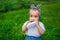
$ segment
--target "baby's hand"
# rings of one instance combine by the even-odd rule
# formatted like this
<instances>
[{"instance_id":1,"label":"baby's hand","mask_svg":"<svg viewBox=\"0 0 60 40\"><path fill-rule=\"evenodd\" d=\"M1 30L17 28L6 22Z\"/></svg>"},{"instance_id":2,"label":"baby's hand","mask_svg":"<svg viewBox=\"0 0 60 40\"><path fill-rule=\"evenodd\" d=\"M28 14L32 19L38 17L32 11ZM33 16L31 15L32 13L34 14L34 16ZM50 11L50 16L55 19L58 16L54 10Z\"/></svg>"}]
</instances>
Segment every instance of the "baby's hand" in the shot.
<instances>
[{"instance_id":1,"label":"baby's hand","mask_svg":"<svg viewBox=\"0 0 60 40\"><path fill-rule=\"evenodd\" d=\"M26 22L28 23L27 24L31 22L31 20L30 20Z\"/></svg>"},{"instance_id":2,"label":"baby's hand","mask_svg":"<svg viewBox=\"0 0 60 40\"><path fill-rule=\"evenodd\" d=\"M27 24L31 22L29 21L27 21Z\"/></svg>"},{"instance_id":3,"label":"baby's hand","mask_svg":"<svg viewBox=\"0 0 60 40\"><path fill-rule=\"evenodd\" d=\"M36 25L39 25L39 21L34 21Z\"/></svg>"}]
</instances>

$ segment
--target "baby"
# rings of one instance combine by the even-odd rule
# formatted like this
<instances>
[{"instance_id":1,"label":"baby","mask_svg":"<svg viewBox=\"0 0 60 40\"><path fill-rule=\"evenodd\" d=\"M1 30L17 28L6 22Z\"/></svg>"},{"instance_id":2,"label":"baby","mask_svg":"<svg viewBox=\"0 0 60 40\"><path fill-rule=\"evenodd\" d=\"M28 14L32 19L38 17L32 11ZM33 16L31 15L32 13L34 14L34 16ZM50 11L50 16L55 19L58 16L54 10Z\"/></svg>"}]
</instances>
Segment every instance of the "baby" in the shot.
<instances>
[{"instance_id":1,"label":"baby","mask_svg":"<svg viewBox=\"0 0 60 40\"><path fill-rule=\"evenodd\" d=\"M37 7L33 4L32 3L30 11L30 15L29 20L25 22L22 28L22 31L26 33L26 35L25 40L41 40L41 35L44 34L45 30L44 25L42 22L39 22L39 18L41 17L41 10L39 10L39 6L41 5L37 5Z\"/></svg>"}]
</instances>

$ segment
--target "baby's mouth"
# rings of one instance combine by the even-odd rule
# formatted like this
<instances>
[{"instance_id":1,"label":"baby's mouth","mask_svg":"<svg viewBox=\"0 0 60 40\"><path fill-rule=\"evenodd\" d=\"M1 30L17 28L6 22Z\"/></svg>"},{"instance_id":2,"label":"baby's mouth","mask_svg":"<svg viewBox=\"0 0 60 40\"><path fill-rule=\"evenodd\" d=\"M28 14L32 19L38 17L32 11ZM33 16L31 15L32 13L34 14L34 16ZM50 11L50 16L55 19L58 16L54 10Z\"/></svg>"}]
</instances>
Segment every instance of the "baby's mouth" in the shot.
<instances>
[{"instance_id":1,"label":"baby's mouth","mask_svg":"<svg viewBox=\"0 0 60 40\"><path fill-rule=\"evenodd\" d=\"M32 20L31 22L33 22Z\"/></svg>"}]
</instances>

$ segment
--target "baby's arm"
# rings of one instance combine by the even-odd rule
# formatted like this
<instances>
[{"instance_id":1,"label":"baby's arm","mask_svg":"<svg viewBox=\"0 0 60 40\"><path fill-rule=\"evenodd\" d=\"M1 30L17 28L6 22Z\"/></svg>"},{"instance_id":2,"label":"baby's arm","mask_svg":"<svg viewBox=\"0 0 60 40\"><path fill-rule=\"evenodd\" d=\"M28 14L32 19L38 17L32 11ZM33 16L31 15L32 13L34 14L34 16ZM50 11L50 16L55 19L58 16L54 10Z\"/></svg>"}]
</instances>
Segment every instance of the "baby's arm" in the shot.
<instances>
[{"instance_id":1,"label":"baby's arm","mask_svg":"<svg viewBox=\"0 0 60 40\"><path fill-rule=\"evenodd\" d=\"M35 21L36 25L36 27L37 27L39 32L41 35L44 34L45 30L46 29L44 29L39 25L38 21Z\"/></svg>"},{"instance_id":2,"label":"baby's arm","mask_svg":"<svg viewBox=\"0 0 60 40\"><path fill-rule=\"evenodd\" d=\"M27 24L30 22L28 21L25 23L24 24L22 27L22 31L25 32L27 29Z\"/></svg>"}]
</instances>

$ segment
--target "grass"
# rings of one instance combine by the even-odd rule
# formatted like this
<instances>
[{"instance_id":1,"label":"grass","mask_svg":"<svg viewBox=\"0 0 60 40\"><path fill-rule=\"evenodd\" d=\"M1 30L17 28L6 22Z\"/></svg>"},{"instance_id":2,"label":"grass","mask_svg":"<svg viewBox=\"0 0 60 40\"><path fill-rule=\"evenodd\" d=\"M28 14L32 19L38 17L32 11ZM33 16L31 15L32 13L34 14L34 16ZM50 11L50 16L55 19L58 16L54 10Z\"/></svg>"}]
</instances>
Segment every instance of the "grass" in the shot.
<instances>
[{"instance_id":1,"label":"grass","mask_svg":"<svg viewBox=\"0 0 60 40\"><path fill-rule=\"evenodd\" d=\"M10 11L6 13L2 13L2 15L0 12L0 40L24 40L24 36L25 38L23 31L22 33L21 28L23 24L23 23L29 19L29 9L20 9L22 10ZM46 29L46 31L44 35L42 35L42 40L59 40L60 39L59 35L60 37L60 31L59 33L60 29L60 26L59 28L60 24L60 17L59 19L60 15L60 3L56 3L54 4L48 4L42 5L41 9L42 11L42 18L40 18L40 22L41 20L44 24Z\"/></svg>"}]
</instances>

